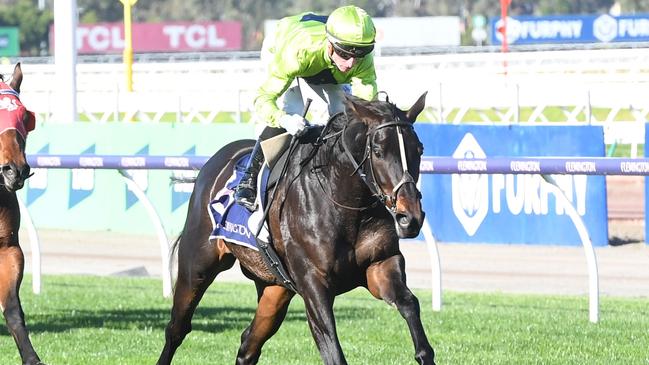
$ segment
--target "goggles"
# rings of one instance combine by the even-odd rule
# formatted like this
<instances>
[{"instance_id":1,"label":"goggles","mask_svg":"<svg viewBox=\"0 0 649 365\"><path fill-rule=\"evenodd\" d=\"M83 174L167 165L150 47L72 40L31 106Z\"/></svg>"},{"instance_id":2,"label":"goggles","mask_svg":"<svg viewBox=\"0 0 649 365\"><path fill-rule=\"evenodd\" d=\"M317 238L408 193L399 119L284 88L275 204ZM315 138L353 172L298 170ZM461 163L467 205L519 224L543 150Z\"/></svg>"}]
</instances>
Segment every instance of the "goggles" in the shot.
<instances>
[{"instance_id":1,"label":"goggles","mask_svg":"<svg viewBox=\"0 0 649 365\"><path fill-rule=\"evenodd\" d=\"M374 48L374 45L362 46L358 46L346 45L334 42L331 42L336 53L339 56L345 60L352 58L362 58L372 52Z\"/></svg>"}]
</instances>

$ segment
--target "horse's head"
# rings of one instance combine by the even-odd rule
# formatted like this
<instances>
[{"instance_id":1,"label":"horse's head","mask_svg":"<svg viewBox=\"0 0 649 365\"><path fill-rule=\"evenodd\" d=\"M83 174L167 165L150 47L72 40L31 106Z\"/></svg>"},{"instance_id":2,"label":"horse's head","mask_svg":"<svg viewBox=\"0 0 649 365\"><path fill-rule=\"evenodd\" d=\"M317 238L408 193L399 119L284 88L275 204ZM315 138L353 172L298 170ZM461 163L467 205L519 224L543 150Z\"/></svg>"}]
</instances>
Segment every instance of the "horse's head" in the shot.
<instances>
[{"instance_id":1,"label":"horse's head","mask_svg":"<svg viewBox=\"0 0 649 365\"><path fill-rule=\"evenodd\" d=\"M346 101L346 112L352 123L362 123L365 134L360 136L356 143L364 146L363 158L359 163L359 171L373 194L379 198L394 217L397 232L400 238L412 238L418 235L424 220L425 213L422 211L421 194L415 185L419 178L421 157L423 153L423 145L419 140L413 128L414 121L425 106L425 92L408 111L401 111L392 103L379 101L369 102L353 97L348 97Z\"/></svg>"},{"instance_id":2,"label":"horse's head","mask_svg":"<svg viewBox=\"0 0 649 365\"><path fill-rule=\"evenodd\" d=\"M26 161L25 148L27 133L35 128L35 123L34 114L25 108L19 99L20 87L23 77L19 62L15 67L9 84L5 83L0 74L0 176L3 178L1 183L8 191L12 192L21 189L24 185L25 180L30 176L30 168Z\"/></svg>"}]
</instances>

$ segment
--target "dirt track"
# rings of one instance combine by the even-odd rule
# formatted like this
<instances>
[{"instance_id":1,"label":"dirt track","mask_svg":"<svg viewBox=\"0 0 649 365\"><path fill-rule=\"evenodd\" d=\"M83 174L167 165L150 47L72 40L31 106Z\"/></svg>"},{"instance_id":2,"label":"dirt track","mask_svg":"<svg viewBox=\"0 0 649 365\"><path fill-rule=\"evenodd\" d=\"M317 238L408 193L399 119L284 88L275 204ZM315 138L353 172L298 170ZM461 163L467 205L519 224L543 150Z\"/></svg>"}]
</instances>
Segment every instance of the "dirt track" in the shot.
<instances>
[{"instance_id":1,"label":"dirt track","mask_svg":"<svg viewBox=\"0 0 649 365\"><path fill-rule=\"evenodd\" d=\"M607 176L607 198L609 219L614 220L630 220L637 219L642 220L644 217L644 177L640 176Z\"/></svg>"},{"instance_id":2,"label":"dirt track","mask_svg":"<svg viewBox=\"0 0 649 365\"><path fill-rule=\"evenodd\" d=\"M588 280L585 254L581 247L505 245L438 244L441 262L443 290L559 294L575 294L580 295L588 293ZM45 230L39 232L41 242L43 274L80 274L103 275L160 276L162 271L159 245L155 237L105 233L101 235L78 232ZM600 292L604 295L649 297L649 249L643 242L615 247L611 246L596 249L600 282ZM431 288L431 263L425 242L404 241L401 246L407 262L407 275L410 286L416 288ZM231 281L247 281L236 267L216 279ZM27 270L31 272L31 265L28 240L24 237L23 246L27 254ZM43 286L45 292L48 283L45 279Z\"/></svg>"},{"instance_id":3,"label":"dirt track","mask_svg":"<svg viewBox=\"0 0 649 365\"><path fill-rule=\"evenodd\" d=\"M586 258L582 247L572 247L512 245L439 244L443 290L563 294L587 294L588 282ZM156 237L122 234L111 232L94 232L38 230L41 245L43 274L70 274L160 276L162 271L160 247ZM608 206L612 218L609 222L609 236L615 245L596 249L600 283L600 292L605 295L649 297L649 247L644 244L644 203L643 178L625 177L608 177ZM422 242L404 241L401 246L406 257L408 281L413 288L431 288L431 263L426 244ZM220 276L216 280L245 281L237 266ZM31 272L31 257L28 237L22 230L21 237L22 245L27 255L27 270ZM48 287L45 280L43 287Z\"/></svg>"},{"instance_id":4,"label":"dirt track","mask_svg":"<svg viewBox=\"0 0 649 365\"><path fill-rule=\"evenodd\" d=\"M609 240L612 245L617 245L621 244L645 241L644 234L644 177L636 176L607 176L607 200L609 220Z\"/></svg>"}]
</instances>

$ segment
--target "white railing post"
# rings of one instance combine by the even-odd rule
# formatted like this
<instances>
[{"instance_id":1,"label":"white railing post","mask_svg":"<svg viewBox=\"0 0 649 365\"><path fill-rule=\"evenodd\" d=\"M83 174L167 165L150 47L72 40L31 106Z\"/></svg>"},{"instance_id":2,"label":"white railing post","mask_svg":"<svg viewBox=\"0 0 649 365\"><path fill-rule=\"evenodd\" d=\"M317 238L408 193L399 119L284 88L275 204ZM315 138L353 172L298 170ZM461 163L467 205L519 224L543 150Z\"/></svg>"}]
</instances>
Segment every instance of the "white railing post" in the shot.
<instances>
[{"instance_id":1,"label":"white railing post","mask_svg":"<svg viewBox=\"0 0 649 365\"><path fill-rule=\"evenodd\" d=\"M597 262L595 252L585 224L573 205L551 175L542 175L543 179L547 182L551 191L553 191L556 197L564 200L567 213L576 228L582 243L586 257L588 269L589 285L589 320L593 323L597 323L599 319L599 284Z\"/></svg>"},{"instance_id":2,"label":"white railing post","mask_svg":"<svg viewBox=\"0 0 649 365\"><path fill-rule=\"evenodd\" d=\"M442 282L441 263L437 243L427 218L425 218L422 227L422 231L427 247L429 255L431 270L432 307L433 311L441 311L442 301ZM421 177L417 183L417 189L421 191L422 178Z\"/></svg>"},{"instance_id":3,"label":"white railing post","mask_svg":"<svg viewBox=\"0 0 649 365\"><path fill-rule=\"evenodd\" d=\"M163 296L166 298L171 296L172 292L171 277L169 261L169 241L161 220L156 210L144 192L132 178L126 170L118 169L119 173L123 176L130 190L135 194L139 201L143 204L156 231L159 242L161 258L162 263L161 264L162 268L161 272L163 284Z\"/></svg>"},{"instance_id":4,"label":"white railing post","mask_svg":"<svg viewBox=\"0 0 649 365\"><path fill-rule=\"evenodd\" d=\"M430 259L431 269L432 302L432 307L433 311L441 311L442 301L442 279L441 264L437 242L433 234L428 221L425 217L422 228L422 232L425 238Z\"/></svg>"}]
</instances>

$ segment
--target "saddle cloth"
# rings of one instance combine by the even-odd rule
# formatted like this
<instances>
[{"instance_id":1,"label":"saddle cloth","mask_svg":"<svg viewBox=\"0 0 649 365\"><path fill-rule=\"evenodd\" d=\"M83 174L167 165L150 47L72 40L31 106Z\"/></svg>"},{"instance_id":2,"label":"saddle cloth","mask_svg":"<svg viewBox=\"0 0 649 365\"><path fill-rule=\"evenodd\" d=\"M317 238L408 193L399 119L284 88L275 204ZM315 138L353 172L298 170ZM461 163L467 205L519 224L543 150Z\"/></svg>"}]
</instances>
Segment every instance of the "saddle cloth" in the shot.
<instances>
[{"instance_id":1,"label":"saddle cloth","mask_svg":"<svg viewBox=\"0 0 649 365\"><path fill-rule=\"evenodd\" d=\"M237 161L230 177L223 188L217 193L212 201L208 205L209 213L213 226L213 231L210 236L210 240L217 239L223 239L229 242L247 247L258 251L257 242L255 235L263 218L263 206L261 197L265 196L266 184L269 174L268 168L266 164L262 164L262 171L259 173L257 186L260 187L257 197L257 209L254 213L249 211L244 207L236 204L234 197L234 191L244 174L246 165L250 156L248 153ZM257 238L265 242L269 242L269 235L266 222L264 222Z\"/></svg>"}]
</instances>

